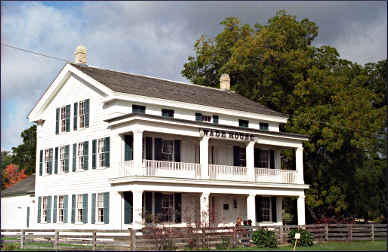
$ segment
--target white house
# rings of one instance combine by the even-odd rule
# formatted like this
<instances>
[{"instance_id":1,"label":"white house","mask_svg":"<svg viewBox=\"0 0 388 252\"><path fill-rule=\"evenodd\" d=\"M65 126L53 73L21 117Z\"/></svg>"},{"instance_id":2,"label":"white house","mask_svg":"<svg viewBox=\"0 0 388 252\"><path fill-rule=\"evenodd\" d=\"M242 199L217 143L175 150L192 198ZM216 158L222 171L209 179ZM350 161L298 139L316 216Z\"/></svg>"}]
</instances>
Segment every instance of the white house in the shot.
<instances>
[{"instance_id":1,"label":"white house","mask_svg":"<svg viewBox=\"0 0 388 252\"><path fill-rule=\"evenodd\" d=\"M231 91L229 75L222 75L219 89L190 84L179 83L158 78L107 70L86 65L86 49L81 46L76 49L74 64L66 64L28 115L29 120L37 123L37 154L35 200L36 216L34 226L41 228L78 228L125 229L129 227L138 228L149 223L159 223L181 226L197 223L220 225L233 225L238 217L244 220L250 220L255 224L282 224L282 199L286 197L297 197L298 224L305 224L305 209L304 190L308 188L303 179L303 142L309 140L306 136L279 131L279 124L287 122L287 116L252 101ZM295 170L282 170L280 152L284 149L293 149L296 155Z\"/></svg>"}]
</instances>

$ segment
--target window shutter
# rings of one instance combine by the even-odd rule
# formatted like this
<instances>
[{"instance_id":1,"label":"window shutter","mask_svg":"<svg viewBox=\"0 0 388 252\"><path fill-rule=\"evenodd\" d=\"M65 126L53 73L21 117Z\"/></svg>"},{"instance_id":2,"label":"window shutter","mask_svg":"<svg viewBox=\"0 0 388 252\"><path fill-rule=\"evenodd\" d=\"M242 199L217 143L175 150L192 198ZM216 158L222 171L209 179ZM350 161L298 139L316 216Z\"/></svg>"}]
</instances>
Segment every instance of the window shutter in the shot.
<instances>
[{"instance_id":1,"label":"window shutter","mask_svg":"<svg viewBox=\"0 0 388 252\"><path fill-rule=\"evenodd\" d=\"M277 222L277 216L276 201L276 197L274 196L272 197L271 198L271 202L272 206L271 204L272 212L272 222Z\"/></svg>"},{"instance_id":2,"label":"window shutter","mask_svg":"<svg viewBox=\"0 0 388 252\"><path fill-rule=\"evenodd\" d=\"M83 197L83 217L82 221L85 225L88 221L88 194L84 194Z\"/></svg>"},{"instance_id":3,"label":"window shutter","mask_svg":"<svg viewBox=\"0 0 388 252\"><path fill-rule=\"evenodd\" d=\"M29 228L30 216L30 207L27 207L27 224L26 222L27 228Z\"/></svg>"},{"instance_id":4,"label":"window shutter","mask_svg":"<svg viewBox=\"0 0 388 252\"><path fill-rule=\"evenodd\" d=\"M72 204L71 219L71 223L75 223L75 209L76 199L76 195L73 194L72 197Z\"/></svg>"},{"instance_id":5,"label":"window shutter","mask_svg":"<svg viewBox=\"0 0 388 252\"><path fill-rule=\"evenodd\" d=\"M70 132L70 107L71 107L70 105L66 105L65 112L65 118L66 128L66 132Z\"/></svg>"},{"instance_id":6,"label":"window shutter","mask_svg":"<svg viewBox=\"0 0 388 252\"><path fill-rule=\"evenodd\" d=\"M217 115L213 115L213 122L214 124L218 124L219 122L219 116Z\"/></svg>"},{"instance_id":7,"label":"window shutter","mask_svg":"<svg viewBox=\"0 0 388 252\"><path fill-rule=\"evenodd\" d=\"M162 193L158 192L155 192L155 216L156 218L160 217L160 214L162 214L161 205Z\"/></svg>"},{"instance_id":8,"label":"window shutter","mask_svg":"<svg viewBox=\"0 0 388 252\"><path fill-rule=\"evenodd\" d=\"M234 157L233 161L234 159L233 164L235 166L240 166L240 147L238 146L233 146L233 157Z\"/></svg>"},{"instance_id":9,"label":"window shutter","mask_svg":"<svg viewBox=\"0 0 388 252\"><path fill-rule=\"evenodd\" d=\"M202 114L200 113L195 113L196 122L197 121L202 121Z\"/></svg>"},{"instance_id":10,"label":"window shutter","mask_svg":"<svg viewBox=\"0 0 388 252\"><path fill-rule=\"evenodd\" d=\"M64 154L65 161L64 162L64 171L67 172L69 171L69 159L70 145L66 145L65 147Z\"/></svg>"},{"instance_id":11,"label":"window shutter","mask_svg":"<svg viewBox=\"0 0 388 252\"><path fill-rule=\"evenodd\" d=\"M56 134L59 134L59 120L60 108L57 108L56 111L56 132L55 130Z\"/></svg>"},{"instance_id":12,"label":"window shutter","mask_svg":"<svg viewBox=\"0 0 388 252\"><path fill-rule=\"evenodd\" d=\"M259 162L260 164L260 150L259 148L255 148L254 151L254 167L260 168L258 167L260 167Z\"/></svg>"},{"instance_id":13,"label":"window shutter","mask_svg":"<svg viewBox=\"0 0 388 252\"><path fill-rule=\"evenodd\" d=\"M125 147L125 151L124 160L126 161L133 160L133 136L131 135L125 135L124 138Z\"/></svg>"},{"instance_id":14,"label":"window shutter","mask_svg":"<svg viewBox=\"0 0 388 252\"><path fill-rule=\"evenodd\" d=\"M106 167L110 167L110 137L105 137L104 142L105 158L104 162L105 162L104 166Z\"/></svg>"},{"instance_id":15,"label":"window shutter","mask_svg":"<svg viewBox=\"0 0 388 252\"><path fill-rule=\"evenodd\" d=\"M38 199L38 209L37 218L37 222L40 223L41 221L41 203L42 199L40 198L43 198L39 196Z\"/></svg>"},{"instance_id":16,"label":"window shutter","mask_svg":"<svg viewBox=\"0 0 388 252\"><path fill-rule=\"evenodd\" d=\"M39 164L40 162L39 167L39 176L42 176L43 166L43 150L40 150L40 160Z\"/></svg>"},{"instance_id":17,"label":"window shutter","mask_svg":"<svg viewBox=\"0 0 388 252\"><path fill-rule=\"evenodd\" d=\"M155 138L155 160L161 160L161 153L162 143L162 139L160 138Z\"/></svg>"},{"instance_id":18,"label":"window shutter","mask_svg":"<svg viewBox=\"0 0 388 252\"><path fill-rule=\"evenodd\" d=\"M181 141L179 140L175 140L174 144L175 146L174 145L175 155L175 162L180 162L181 160Z\"/></svg>"},{"instance_id":19,"label":"window shutter","mask_svg":"<svg viewBox=\"0 0 388 252\"><path fill-rule=\"evenodd\" d=\"M145 209L146 213L145 217L146 223L152 223L152 206L153 198L152 200L153 194L152 192L145 192Z\"/></svg>"},{"instance_id":20,"label":"window shutter","mask_svg":"<svg viewBox=\"0 0 388 252\"><path fill-rule=\"evenodd\" d=\"M262 197L260 196L256 196L255 200L256 210L256 218L257 222L261 222L263 221L262 216L262 210L261 205Z\"/></svg>"},{"instance_id":21,"label":"window shutter","mask_svg":"<svg viewBox=\"0 0 388 252\"><path fill-rule=\"evenodd\" d=\"M132 194L132 192L124 192L124 224L128 224L132 223L133 216L132 203L133 199Z\"/></svg>"},{"instance_id":22,"label":"window shutter","mask_svg":"<svg viewBox=\"0 0 388 252\"><path fill-rule=\"evenodd\" d=\"M78 107L78 103L74 103L74 112L73 125L73 129L76 130L77 130L77 119Z\"/></svg>"},{"instance_id":23,"label":"window shutter","mask_svg":"<svg viewBox=\"0 0 388 252\"><path fill-rule=\"evenodd\" d=\"M68 221L68 195L64 195L64 223L67 223Z\"/></svg>"},{"instance_id":24,"label":"window shutter","mask_svg":"<svg viewBox=\"0 0 388 252\"><path fill-rule=\"evenodd\" d=\"M274 150L270 150L270 168L273 169L275 168L274 155Z\"/></svg>"},{"instance_id":25,"label":"window shutter","mask_svg":"<svg viewBox=\"0 0 388 252\"><path fill-rule=\"evenodd\" d=\"M84 104L86 105L84 105L85 107L84 111L85 115L85 128L88 128L89 126L89 99L87 99Z\"/></svg>"},{"instance_id":26,"label":"window shutter","mask_svg":"<svg viewBox=\"0 0 388 252\"><path fill-rule=\"evenodd\" d=\"M55 147L55 160L54 173L57 174L58 172L58 147Z\"/></svg>"},{"instance_id":27,"label":"window shutter","mask_svg":"<svg viewBox=\"0 0 388 252\"><path fill-rule=\"evenodd\" d=\"M52 174L53 161L54 160L50 159L49 164L48 173L51 174ZM49 151L51 158L53 155L53 150L52 147Z\"/></svg>"},{"instance_id":28,"label":"window shutter","mask_svg":"<svg viewBox=\"0 0 388 252\"><path fill-rule=\"evenodd\" d=\"M47 223L51 223L51 206L52 196L48 196L47 199Z\"/></svg>"},{"instance_id":29,"label":"window shutter","mask_svg":"<svg viewBox=\"0 0 388 252\"><path fill-rule=\"evenodd\" d=\"M104 224L109 224L109 192L105 192L103 197L104 199Z\"/></svg>"},{"instance_id":30,"label":"window shutter","mask_svg":"<svg viewBox=\"0 0 388 252\"><path fill-rule=\"evenodd\" d=\"M151 160L153 159L152 156L153 145L152 141L152 137L146 137L146 142L145 140L146 146L146 158L147 160Z\"/></svg>"},{"instance_id":31,"label":"window shutter","mask_svg":"<svg viewBox=\"0 0 388 252\"><path fill-rule=\"evenodd\" d=\"M57 221L57 197L55 194L54 198L53 209L53 223L56 223Z\"/></svg>"},{"instance_id":32,"label":"window shutter","mask_svg":"<svg viewBox=\"0 0 388 252\"><path fill-rule=\"evenodd\" d=\"M92 140L92 169L96 169L96 144L97 140Z\"/></svg>"},{"instance_id":33,"label":"window shutter","mask_svg":"<svg viewBox=\"0 0 388 252\"><path fill-rule=\"evenodd\" d=\"M75 172L76 170L76 165L77 149L77 144L73 144L73 158L72 167L72 171Z\"/></svg>"},{"instance_id":34,"label":"window shutter","mask_svg":"<svg viewBox=\"0 0 388 252\"><path fill-rule=\"evenodd\" d=\"M181 223L181 207L182 209L181 202L182 202L181 197L181 193L176 193L174 194L175 198L175 223Z\"/></svg>"},{"instance_id":35,"label":"window shutter","mask_svg":"<svg viewBox=\"0 0 388 252\"><path fill-rule=\"evenodd\" d=\"M91 218L91 224L95 224L96 207L96 193L92 193L92 203Z\"/></svg>"},{"instance_id":36,"label":"window shutter","mask_svg":"<svg viewBox=\"0 0 388 252\"><path fill-rule=\"evenodd\" d=\"M88 141L85 141L84 144L83 148L84 162L84 170L88 170Z\"/></svg>"}]
</instances>

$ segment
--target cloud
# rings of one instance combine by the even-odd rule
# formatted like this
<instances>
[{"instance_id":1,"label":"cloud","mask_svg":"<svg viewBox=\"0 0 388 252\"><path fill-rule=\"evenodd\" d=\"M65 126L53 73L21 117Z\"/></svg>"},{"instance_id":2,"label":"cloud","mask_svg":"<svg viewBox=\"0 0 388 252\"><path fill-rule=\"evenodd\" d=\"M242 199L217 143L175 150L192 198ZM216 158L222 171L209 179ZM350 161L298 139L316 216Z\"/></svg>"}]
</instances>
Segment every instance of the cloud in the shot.
<instances>
[{"instance_id":1,"label":"cloud","mask_svg":"<svg viewBox=\"0 0 388 252\"><path fill-rule=\"evenodd\" d=\"M222 30L221 21L227 16L239 16L241 23L264 23L280 9L285 9L299 19L308 18L318 24L320 33L315 43L319 45L324 44L336 47L343 57L362 63L379 60L386 57L386 2L317 2L242 2L84 2L75 4L67 2L2 2L2 42L71 60L76 46L83 43L88 49L88 64L123 71L150 75L180 81L187 81L180 73L188 56L194 55L193 44L201 35L214 36ZM63 66L62 62L21 52L2 46L2 94L1 98L2 110L2 149L9 149L21 142L20 132L30 125L25 118L39 98Z\"/></svg>"}]
</instances>

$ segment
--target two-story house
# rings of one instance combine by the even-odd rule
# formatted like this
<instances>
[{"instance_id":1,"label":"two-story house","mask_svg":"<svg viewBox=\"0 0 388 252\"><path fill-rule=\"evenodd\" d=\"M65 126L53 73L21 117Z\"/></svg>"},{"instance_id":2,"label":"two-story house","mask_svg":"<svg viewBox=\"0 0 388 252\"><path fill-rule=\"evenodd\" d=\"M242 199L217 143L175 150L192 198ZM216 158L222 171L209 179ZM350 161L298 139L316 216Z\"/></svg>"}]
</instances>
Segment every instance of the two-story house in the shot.
<instances>
[{"instance_id":1,"label":"two-story house","mask_svg":"<svg viewBox=\"0 0 388 252\"><path fill-rule=\"evenodd\" d=\"M305 224L305 209L304 190L308 188L303 179L303 142L309 140L306 136L279 131L279 124L287 122L287 116L252 101L230 90L230 79L226 73L220 77L220 88L212 88L191 84L180 83L163 79L102 69L86 65L86 48L78 46L75 53L75 63L66 64L28 115L30 121L37 122L37 154L35 192L36 216L36 226L40 228L80 228L125 229L129 227L138 228L148 223L162 223L180 226L197 223L223 225L233 225L239 216L242 220L250 220L255 224L282 224L282 198L297 197L298 224ZM295 150L296 160L295 170L282 169L281 152L285 149Z\"/></svg>"}]
</instances>

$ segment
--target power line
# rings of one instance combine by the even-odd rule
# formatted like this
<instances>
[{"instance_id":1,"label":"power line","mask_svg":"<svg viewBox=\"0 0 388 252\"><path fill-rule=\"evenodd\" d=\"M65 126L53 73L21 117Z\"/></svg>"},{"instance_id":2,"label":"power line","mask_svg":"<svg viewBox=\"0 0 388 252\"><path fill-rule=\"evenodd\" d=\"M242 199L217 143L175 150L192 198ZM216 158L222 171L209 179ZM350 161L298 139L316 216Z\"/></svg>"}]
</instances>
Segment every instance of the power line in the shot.
<instances>
[{"instance_id":1,"label":"power line","mask_svg":"<svg viewBox=\"0 0 388 252\"><path fill-rule=\"evenodd\" d=\"M3 43L1 43L1 45L18 50L29 53L36 55L41 56L52 59L54 59L59 61L63 61L67 63L70 62L69 60L53 56L52 56L38 52L37 52L30 50L21 48L7 44Z\"/></svg>"}]
</instances>

